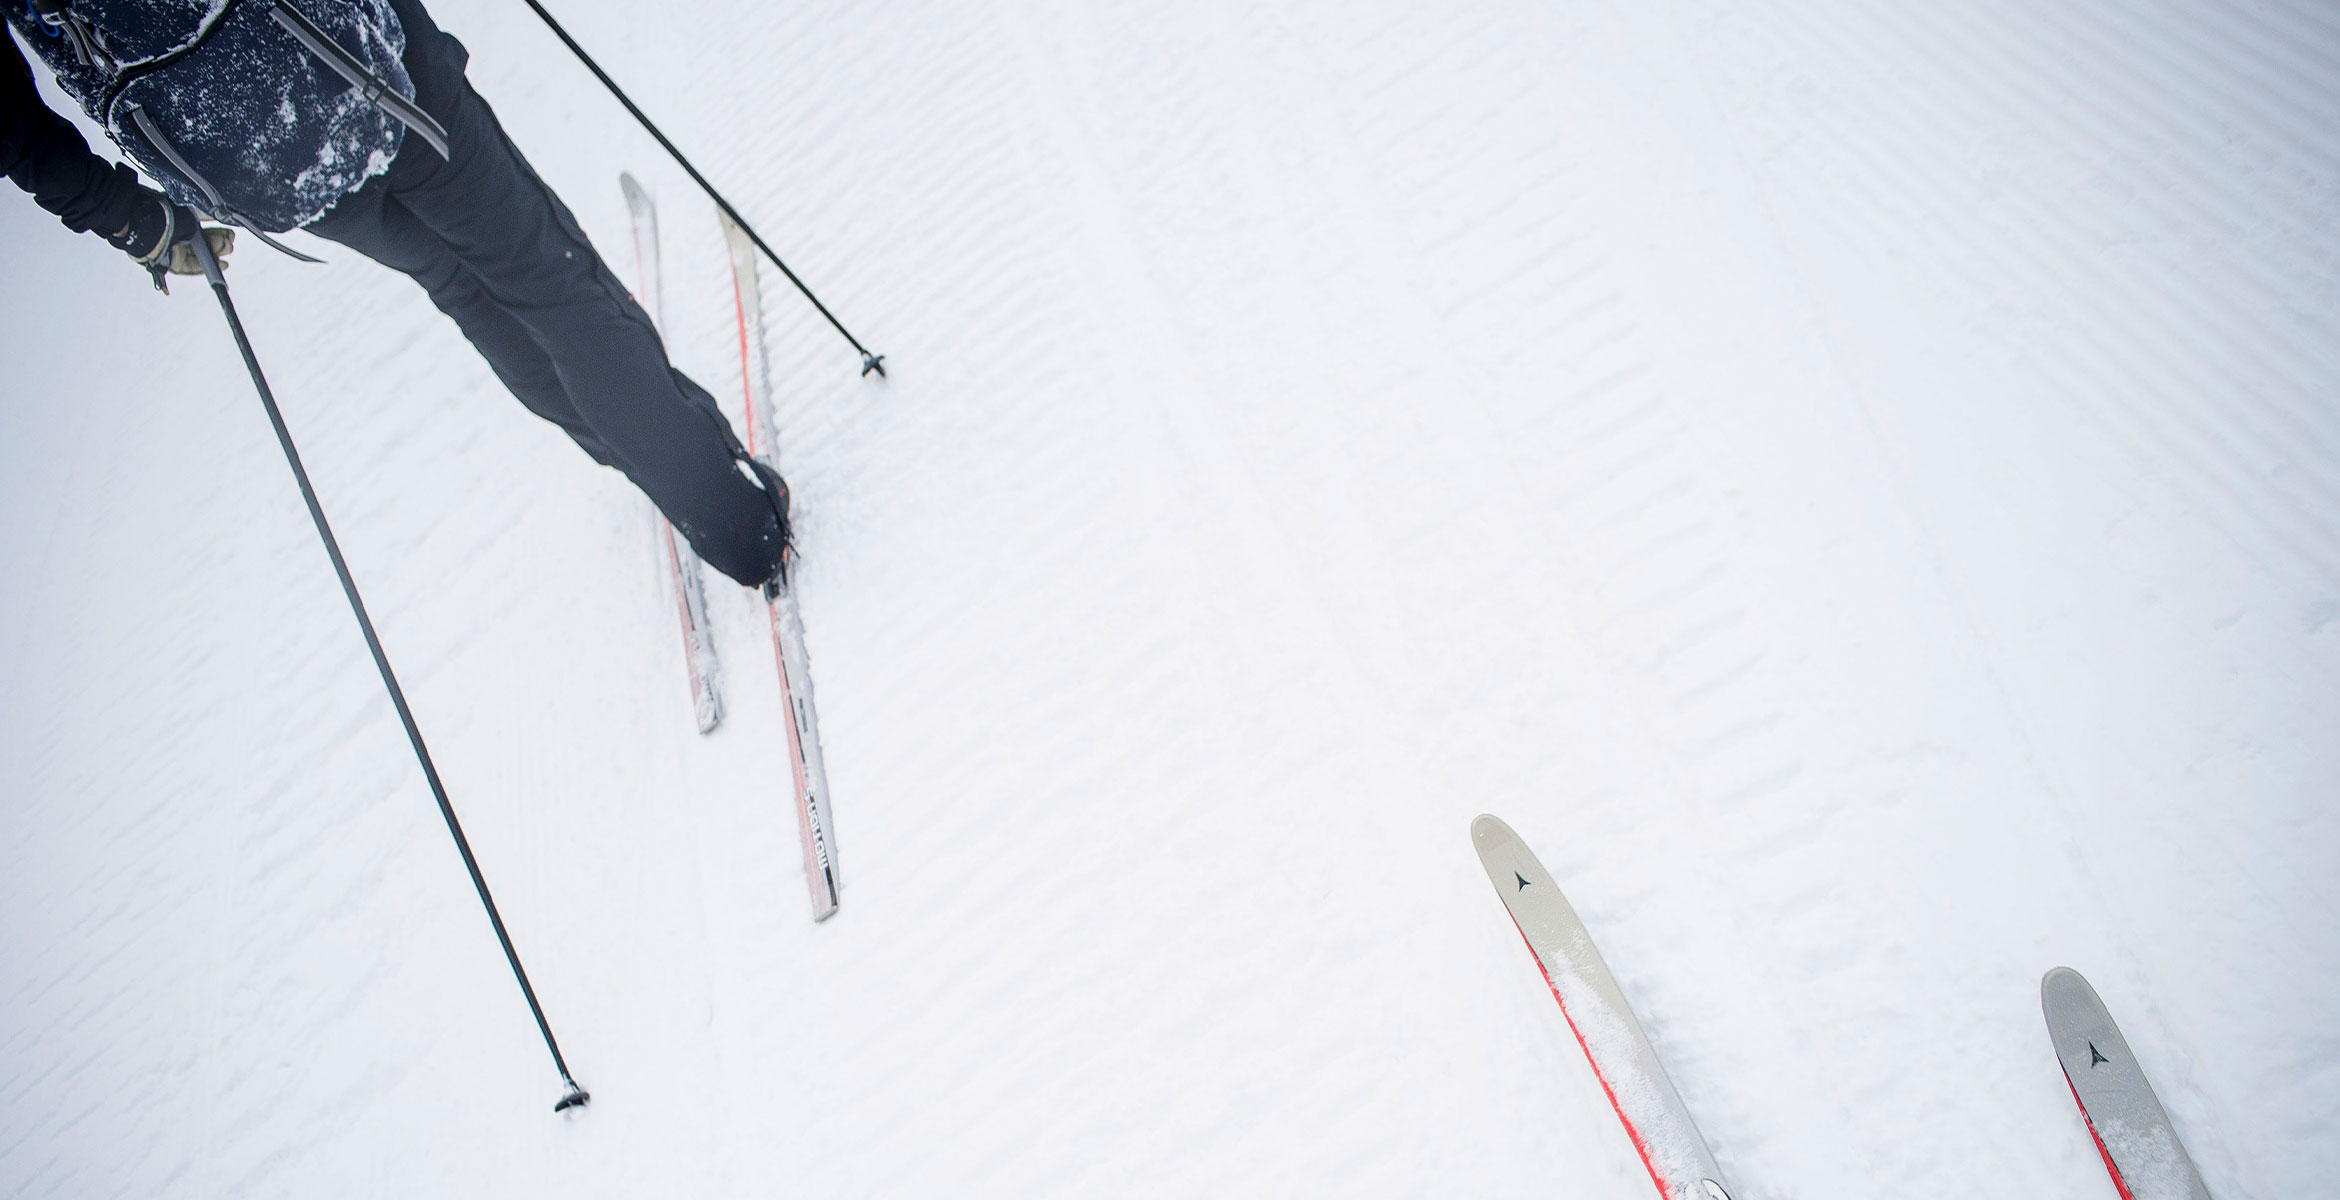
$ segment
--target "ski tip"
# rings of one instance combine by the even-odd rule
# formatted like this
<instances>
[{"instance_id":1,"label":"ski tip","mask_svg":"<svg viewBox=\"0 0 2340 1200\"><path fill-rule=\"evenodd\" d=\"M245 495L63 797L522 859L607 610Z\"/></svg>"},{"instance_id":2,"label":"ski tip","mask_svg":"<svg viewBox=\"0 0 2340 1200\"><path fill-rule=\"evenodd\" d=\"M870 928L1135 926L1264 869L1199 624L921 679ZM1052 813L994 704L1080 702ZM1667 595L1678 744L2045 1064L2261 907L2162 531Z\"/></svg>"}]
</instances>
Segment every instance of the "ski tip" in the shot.
<instances>
[{"instance_id":1,"label":"ski tip","mask_svg":"<svg viewBox=\"0 0 2340 1200\"><path fill-rule=\"evenodd\" d=\"M1474 843L1483 846L1518 840L1517 836L1504 821L1490 814L1481 814L1472 821L1471 830Z\"/></svg>"},{"instance_id":2,"label":"ski tip","mask_svg":"<svg viewBox=\"0 0 2340 1200\"><path fill-rule=\"evenodd\" d=\"M2059 997L2078 1000L2092 1007L2101 1007L2101 1002L2093 988L2081 974L2069 967L2058 966L2043 974L2040 987L2043 1009L2053 1009Z\"/></svg>"}]
</instances>

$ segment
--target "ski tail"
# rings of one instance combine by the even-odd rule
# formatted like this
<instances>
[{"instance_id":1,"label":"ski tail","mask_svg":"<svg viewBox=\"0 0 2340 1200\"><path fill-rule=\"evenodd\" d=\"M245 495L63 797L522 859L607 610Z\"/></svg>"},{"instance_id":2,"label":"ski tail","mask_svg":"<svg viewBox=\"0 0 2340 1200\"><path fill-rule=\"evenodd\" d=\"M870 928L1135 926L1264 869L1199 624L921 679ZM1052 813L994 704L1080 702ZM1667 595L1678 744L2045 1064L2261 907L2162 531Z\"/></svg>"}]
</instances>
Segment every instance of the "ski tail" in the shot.
<instances>
[{"instance_id":1,"label":"ski tail","mask_svg":"<svg viewBox=\"0 0 2340 1200\"><path fill-rule=\"evenodd\" d=\"M1531 953L1612 1108L1662 1200L1732 1200L1721 1171L1620 988L1575 911L1535 855L1502 820L1484 814L1472 822L1473 841L1489 879Z\"/></svg>"},{"instance_id":2,"label":"ski tail","mask_svg":"<svg viewBox=\"0 0 2340 1200\"><path fill-rule=\"evenodd\" d=\"M687 674L697 729L702 734L710 733L720 725L724 714L719 681L719 670L707 608L701 564L694 550L677 533L663 515L658 516L658 529L682 632Z\"/></svg>"},{"instance_id":3,"label":"ski tail","mask_svg":"<svg viewBox=\"0 0 2340 1200\"><path fill-rule=\"evenodd\" d=\"M813 919L824 922L838 910L841 886L824 759L821 748L808 654L792 568L767 590L775 659L788 718L787 745ZM766 464L777 468L776 429L761 315L755 246L739 225L718 210L731 258L741 371L743 414L749 452Z\"/></svg>"},{"instance_id":4,"label":"ski tail","mask_svg":"<svg viewBox=\"0 0 2340 1200\"><path fill-rule=\"evenodd\" d=\"M683 641L684 658L697 728L702 735L713 731L723 719L718 663L707 608L700 560L687 541L679 536L662 513L656 517L659 555L672 590ZM655 207L649 193L629 174L621 172L619 179L630 217L636 277L636 300L663 335L661 268Z\"/></svg>"}]
</instances>

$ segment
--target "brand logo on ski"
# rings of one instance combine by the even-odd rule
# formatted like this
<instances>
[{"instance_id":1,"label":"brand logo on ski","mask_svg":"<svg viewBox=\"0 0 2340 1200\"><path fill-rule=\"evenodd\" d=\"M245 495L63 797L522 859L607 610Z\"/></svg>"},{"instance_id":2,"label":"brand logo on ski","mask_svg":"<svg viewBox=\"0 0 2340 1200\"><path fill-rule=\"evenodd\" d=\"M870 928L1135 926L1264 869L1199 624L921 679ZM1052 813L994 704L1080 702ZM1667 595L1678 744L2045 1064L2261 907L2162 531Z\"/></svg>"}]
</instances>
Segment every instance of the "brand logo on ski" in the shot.
<instances>
[{"instance_id":1,"label":"brand logo on ski","mask_svg":"<svg viewBox=\"0 0 2340 1200\"><path fill-rule=\"evenodd\" d=\"M2089 1042L2091 1057L2089 1065L2092 1069L2099 1064L2109 1064L2110 1060L2100 1053L2093 1042Z\"/></svg>"},{"instance_id":2,"label":"brand logo on ski","mask_svg":"<svg viewBox=\"0 0 2340 1200\"><path fill-rule=\"evenodd\" d=\"M1517 881L1517 890L1523 890L1530 884L1522 875L1515 871L1515 878Z\"/></svg>"}]
</instances>

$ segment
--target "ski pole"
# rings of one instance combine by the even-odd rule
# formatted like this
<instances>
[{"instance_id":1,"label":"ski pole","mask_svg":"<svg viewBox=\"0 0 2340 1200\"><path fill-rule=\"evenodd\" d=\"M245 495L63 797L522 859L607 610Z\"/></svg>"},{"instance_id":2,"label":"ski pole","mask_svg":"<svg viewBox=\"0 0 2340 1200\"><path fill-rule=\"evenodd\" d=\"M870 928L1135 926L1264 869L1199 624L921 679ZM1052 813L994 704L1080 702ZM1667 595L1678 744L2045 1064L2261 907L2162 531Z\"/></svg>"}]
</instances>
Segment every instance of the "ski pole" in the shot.
<instances>
[{"instance_id":1,"label":"ski pole","mask_svg":"<svg viewBox=\"0 0 2340 1200\"><path fill-rule=\"evenodd\" d=\"M591 1097L573 1079L498 911L364 605L233 304L217 258L203 232L199 229L191 244L217 298L305 502L431 790L566 1089L554 1108L555 1112L586 1104Z\"/></svg>"},{"instance_id":2,"label":"ski pole","mask_svg":"<svg viewBox=\"0 0 2340 1200\"><path fill-rule=\"evenodd\" d=\"M883 355L873 354L856 339L754 230L736 208L732 206L537 0L524 0L567 47L596 77L714 201L723 212L743 230L758 249L763 253L862 356L862 376L874 372L884 377Z\"/></svg>"}]
</instances>

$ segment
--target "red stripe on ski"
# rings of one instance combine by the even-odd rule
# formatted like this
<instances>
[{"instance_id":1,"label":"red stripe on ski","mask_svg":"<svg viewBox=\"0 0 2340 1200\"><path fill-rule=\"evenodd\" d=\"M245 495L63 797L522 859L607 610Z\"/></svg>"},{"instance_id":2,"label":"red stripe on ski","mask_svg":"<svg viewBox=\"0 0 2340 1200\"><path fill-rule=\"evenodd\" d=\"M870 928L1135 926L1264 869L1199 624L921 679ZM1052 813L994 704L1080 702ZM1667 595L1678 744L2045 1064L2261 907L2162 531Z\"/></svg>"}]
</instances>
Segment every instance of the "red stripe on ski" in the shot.
<instances>
[{"instance_id":1,"label":"red stripe on ski","mask_svg":"<svg viewBox=\"0 0 2340 1200\"><path fill-rule=\"evenodd\" d=\"M1584 1053L1596 1077L1663 1200L1673 1200L1674 1194L1655 1165L1648 1146L1633 1122L1624 1112L1596 1057L1578 1028L1546 965L1514 917L1515 930L1519 932L1563 1013L1563 1017ZM2128 1197L2124 1188L2124 1200Z\"/></svg>"},{"instance_id":2,"label":"red stripe on ski","mask_svg":"<svg viewBox=\"0 0 2340 1200\"><path fill-rule=\"evenodd\" d=\"M2097 1130L2084 1102L2080 1100L2067 1072L2067 1086L2080 1112L2106 1168L2123 1200L2134 1200L2133 1195Z\"/></svg>"},{"instance_id":3,"label":"red stripe on ski","mask_svg":"<svg viewBox=\"0 0 2340 1200\"><path fill-rule=\"evenodd\" d=\"M776 667L780 676L787 723L789 756L796 793L801 799L800 805L809 815L813 803L799 731L799 714L788 673L778 623L780 618L775 611L772 632ZM819 857L808 816L800 813L800 830L808 881L819 892L825 892L827 877ZM816 902L826 901L824 894L817 897Z\"/></svg>"},{"instance_id":4,"label":"red stripe on ski","mask_svg":"<svg viewBox=\"0 0 2340 1200\"><path fill-rule=\"evenodd\" d=\"M780 609L775 605L770 610L770 630L786 719L789 759L800 818L800 836L807 878L819 920L835 910L835 875L822 861L828 830L814 828L819 819L807 769L800 728L801 717L788 668L782 634ZM756 362L751 351L738 263L735 258L732 274L736 325L742 370L743 411L749 454L757 454L757 416L754 405L754 374Z\"/></svg>"},{"instance_id":5,"label":"red stripe on ski","mask_svg":"<svg viewBox=\"0 0 2340 1200\"><path fill-rule=\"evenodd\" d=\"M753 404L752 360L750 355L743 300L740 289L736 262L733 273L735 312L742 369L743 409L745 419L747 448L752 456L759 450L756 444L756 422Z\"/></svg>"}]
</instances>

